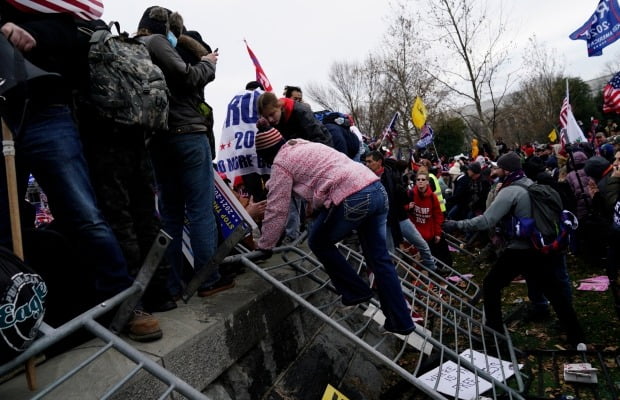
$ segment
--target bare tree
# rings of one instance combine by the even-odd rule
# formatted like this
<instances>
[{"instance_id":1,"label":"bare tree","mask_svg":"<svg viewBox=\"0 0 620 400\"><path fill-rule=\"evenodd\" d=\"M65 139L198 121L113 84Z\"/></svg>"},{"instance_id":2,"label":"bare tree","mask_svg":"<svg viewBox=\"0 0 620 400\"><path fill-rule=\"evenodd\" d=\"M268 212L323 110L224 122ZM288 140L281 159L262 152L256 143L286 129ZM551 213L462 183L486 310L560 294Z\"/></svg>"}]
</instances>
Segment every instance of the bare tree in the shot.
<instances>
[{"instance_id":1,"label":"bare tree","mask_svg":"<svg viewBox=\"0 0 620 400\"><path fill-rule=\"evenodd\" d=\"M509 59L508 52L511 42L506 40L507 29L501 1L493 0L494 5L498 6L491 16L488 6L490 2L486 0L431 0L423 2L428 6L428 13L423 14L426 25L436 29L427 29L428 33L439 36L426 38L438 45L436 61L426 71L449 90L453 98L452 110L463 117L475 136L483 143L491 144L490 148L494 151L494 133L501 110L501 104L514 80L514 73L505 70L504 66ZM472 107L462 107L466 103L474 103ZM479 122L472 125L472 121Z\"/></svg>"},{"instance_id":2,"label":"bare tree","mask_svg":"<svg viewBox=\"0 0 620 400\"><path fill-rule=\"evenodd\" d=\"M377 110L381 109L380 102L380 85L381 65L374 58L368 57L363 63L349 62L334 62L330 68L328 85L312 83L307 86L306 92L308 97L325 109L348 113L352 115L362 132L367 132L371 135L377 130L374 121Z\"/></svg>"},{"instance_id":3,"label":"bare tree","mask_svg":"<svg viewBox=\"0 0 620 400\"><path fill-rule=\"evenodd\" d=\"M435 88L434 79L426 72L424 55L429 45L422 40L417 28L420 24L402 3L396 6L392 14L381 51L372 51L361 63L349 62L335 62L330 69L329 78L330 85L309 84L306 91L308 97L322 106L329 109L351 113L362 131L373 137L379 137L396 110L401 114L397 127L398 133L397 146L412 148L417 138L417 134L409 118L411 108L416 96L421 96L429 109L434 109L439 97L433 92Z\"/></svg>"},{"instance_id":4,"label":"bare tree","mask_svg":"<svg viewBox=\"0 0 620 400\"><path fill-rule=\"evenodd\" d=\"M400 3L395 6L390 24L384 40L384 86L383 90L387 101L393 109L392 113L397 110L402 117L399 122L399 145L412 148L417 137L417 133L409 117L412 106L416 96L420 96L431 110L434 108L431 94L435 85L435 80L430 77L425 68L427 61L424 57L429 46L428 42L423 41L418 30L421 25L416 15L407 10L406 3Z\"/></svg>"},{"instance_id":5,"label":"bare tree","mask_svg":"<svg viewBox=\"0 0 620 400\"><path fill-rule=\"evenodd\" d=\"M558 104L563 98L558 98L557 83L563 76L564 62L554 49L549 49L538 43L536 36L529 38L528 55L524 57L523 64L524 77L517 92L513 93L506 102L503 113L504 117L500 123L503 127L503 136L510 139L519 141L546 140L546 136L558 123L559 110Z\"/></svg>"}]
</instances>

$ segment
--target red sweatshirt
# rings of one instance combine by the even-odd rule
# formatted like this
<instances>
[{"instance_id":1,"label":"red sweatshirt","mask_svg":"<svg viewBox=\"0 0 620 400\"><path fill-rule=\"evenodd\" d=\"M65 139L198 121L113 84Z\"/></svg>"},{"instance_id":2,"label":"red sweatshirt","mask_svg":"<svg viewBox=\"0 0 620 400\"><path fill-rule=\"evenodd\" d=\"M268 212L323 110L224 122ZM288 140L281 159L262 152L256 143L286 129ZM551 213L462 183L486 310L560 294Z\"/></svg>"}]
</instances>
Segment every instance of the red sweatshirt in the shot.
<instances>
[{"instance_id":1,"label":"red sweatshirt","mask_svg":"<svg viewBox=\"0 0 620 400\"><path fill-rule=\"evenodd\" d=\"M436 195L431 190L428 185L425 193L420 193L416 185L410 195L414 204L413 210L409 208L409 217L425 240L430 241L436 236L440 236L442 232L441 227L444 220L444 216L441 210L439 201Z\"/></svg>"}]
</instances>

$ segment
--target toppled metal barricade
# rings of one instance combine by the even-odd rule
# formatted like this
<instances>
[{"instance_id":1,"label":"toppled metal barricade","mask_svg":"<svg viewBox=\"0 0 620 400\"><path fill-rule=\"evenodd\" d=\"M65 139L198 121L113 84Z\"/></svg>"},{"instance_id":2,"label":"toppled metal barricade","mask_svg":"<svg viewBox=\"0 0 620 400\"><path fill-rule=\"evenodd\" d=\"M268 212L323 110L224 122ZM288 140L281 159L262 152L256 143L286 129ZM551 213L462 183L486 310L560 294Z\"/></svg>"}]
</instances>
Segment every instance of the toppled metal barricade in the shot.
<instances>
[{"instance_id":1,"label":"toppled metal barricade","mask_svg":"<svg viewBox=\"0 0 620 400\"><path fill-rule=\"evenodd\" d=\"M128 373L104 392L96 394L97 398L104 399L112 397L128 382L143 370L162 383L162 392L159 399L169 398L170 394L177 393L189 399L209 400L206 396L129 344L113 332L121 329L127 321L133 309L137 303L170 242L170 237L161 230L155 240L137 277L132 286L115 296L85 312L57 328L44 323L40 327L41 336L33 342L29 348L9 362L0 366L0 376L4 376L19 367L31 358L40 354L62 340L79 330L84 329L104 342L102 346L94 348L91 355L46 387L33 394L32 399L39 399L54 394L55 390L90 366L109 351L116 351L136 365ZM95 320L118 306L119 308L112 323L112 332L100 324ZM94 396L92 392L87 396Z\"/></svg>"},{"instance_id":2,"label":"toppled metal barricade","mask_svg":"<svg viewBox=\"0 0 620 400\"><path fill-rule=\"evenodd\" d=\"M376 360L384 364L431 399L500 399L523 399L524 381L517 359L517 354L508 335L486 328L483 323L483 312L469 302L479 294L479 288L452 269L446 277L439 274L430 274L413 261L393 255L406 299L412 310L412 317L416 323L416 331L406 337L397 335L402 341L395 348L388 339L393 336L382 330L384 318L377 300L350 308L344 308L321 264L309 253L295 246L286 246L274 249L283 259L282 263L264 267L251 261L259 252L251 252L227 258L226 262L241 262L349 340ZM372 272L368 271L362 255L340 243L339 249L353 266L373 285Z\"/></svg>"}]
</instances>

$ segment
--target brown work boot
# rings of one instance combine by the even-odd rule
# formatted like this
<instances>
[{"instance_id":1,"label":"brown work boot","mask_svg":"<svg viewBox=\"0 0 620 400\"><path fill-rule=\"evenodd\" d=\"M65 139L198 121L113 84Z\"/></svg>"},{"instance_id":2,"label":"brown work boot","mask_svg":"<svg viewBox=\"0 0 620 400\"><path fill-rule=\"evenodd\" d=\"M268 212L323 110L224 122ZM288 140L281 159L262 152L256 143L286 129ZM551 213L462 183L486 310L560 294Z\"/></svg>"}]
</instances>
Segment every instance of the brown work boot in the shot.
<instances>
[{"instance_id":1,"label":"brown work boot","mask_svg":"<svg viewBox=\"0 0 620 400\"><path fill-rule=\"evenodd\" d=\"M135 309L131 318L126 327L128 336L133 340L140 342L148 342L160 339L163 335L158 320L152 315L139 309Z\"/></svg>"}]
</instances>

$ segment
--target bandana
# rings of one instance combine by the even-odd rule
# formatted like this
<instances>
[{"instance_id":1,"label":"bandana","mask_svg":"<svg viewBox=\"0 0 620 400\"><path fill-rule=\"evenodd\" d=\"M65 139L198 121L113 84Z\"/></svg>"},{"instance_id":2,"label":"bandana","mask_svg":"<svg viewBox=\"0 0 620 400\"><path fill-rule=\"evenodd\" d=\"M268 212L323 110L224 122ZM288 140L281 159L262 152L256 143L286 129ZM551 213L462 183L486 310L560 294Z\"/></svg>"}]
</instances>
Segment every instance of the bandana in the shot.
<instances>
[{"instance_id":1,"label":"bandana","mask_svg":"<svg viewBox=\"0 0 620 400\"><path fill-rule=\"evenodd\" d=\"M280 99L283 103L283 112L284 122L288 121L292 113L295 102L295 101L289 98L282 98Z\"/></svg>"}]
</instances>

